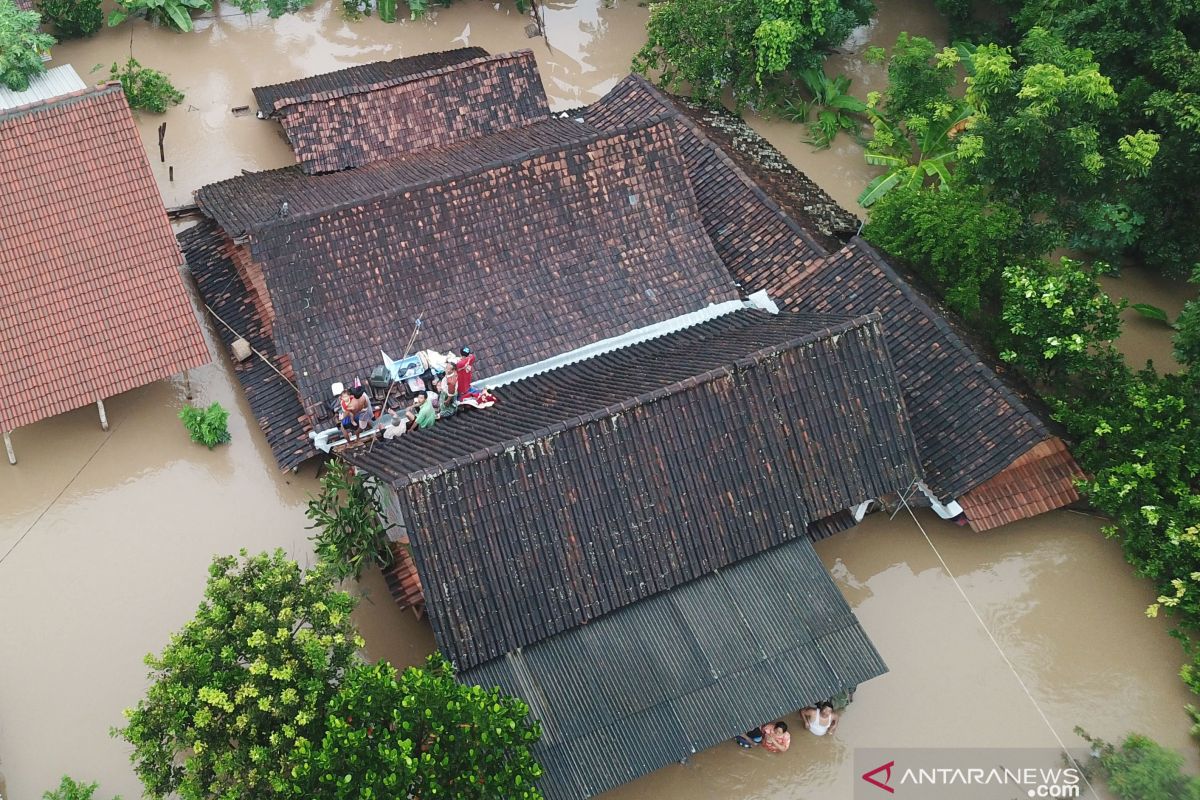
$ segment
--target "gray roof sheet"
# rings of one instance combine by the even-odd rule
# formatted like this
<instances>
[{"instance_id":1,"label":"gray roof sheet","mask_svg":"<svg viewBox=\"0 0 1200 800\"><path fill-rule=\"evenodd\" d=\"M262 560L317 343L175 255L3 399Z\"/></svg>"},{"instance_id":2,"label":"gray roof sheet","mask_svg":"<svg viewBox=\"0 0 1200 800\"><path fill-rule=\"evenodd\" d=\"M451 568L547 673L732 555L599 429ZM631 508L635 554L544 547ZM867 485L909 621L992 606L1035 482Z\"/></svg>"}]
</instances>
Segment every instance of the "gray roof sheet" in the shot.
<instances>
[{"instance_id":1,"label":"gray roof sheet","mask_svg":"<svg viewBox=\"0 0 1200 800\"><path fill-rule=\"evenodd\" d=\"M463 681L498 686L525 699L544 728L535 752L547 772L540 785L549 800L571 800L595 795L719 743L744 730L816 702L884 673L887 669L806 539L780 546L463 673ZM771 587L771 602L763 602L764 587Z\"/></svg>"}]
</instances>

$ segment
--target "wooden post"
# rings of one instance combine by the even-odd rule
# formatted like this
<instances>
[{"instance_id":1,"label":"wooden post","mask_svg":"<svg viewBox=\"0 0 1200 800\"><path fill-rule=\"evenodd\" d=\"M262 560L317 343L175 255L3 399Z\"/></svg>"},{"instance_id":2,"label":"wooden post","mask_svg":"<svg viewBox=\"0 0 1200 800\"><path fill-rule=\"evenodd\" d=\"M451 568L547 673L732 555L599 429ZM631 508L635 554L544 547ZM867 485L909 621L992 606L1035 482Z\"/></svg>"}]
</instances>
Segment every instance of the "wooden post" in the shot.
<instances>
[{"instance_id":1,"label":"wooden post","mask_svg":"<svg viewBox=\"0 0 1200 800\"><path fill-rule=\"evenodd\" d=\"M9 463L15 465L17 462L14 451L9 432L5 431L3 434L3 438Z\"/></svg>"},{"instance_id":2,"label":"wooden post","mask_svg":"<svg viewBox=\"0 0 1200 800\"><path fill-rule=\"evenodd\" d=\"M102 430L106 431L110 430L103 399L98 399L96 401L99 413L101 426Z\"/></svg>"},{"instance_id":3,"label":"wooden post","mask_svg":"<svg viewBox=\"0 0 1200 800\"><path fill-rule=\"evenodd\" d=\"M193 394L190 379L189 371L185 369L183 372L185 391L185 396L188 401L193 400Z\"/></svg>"}]
</instances>

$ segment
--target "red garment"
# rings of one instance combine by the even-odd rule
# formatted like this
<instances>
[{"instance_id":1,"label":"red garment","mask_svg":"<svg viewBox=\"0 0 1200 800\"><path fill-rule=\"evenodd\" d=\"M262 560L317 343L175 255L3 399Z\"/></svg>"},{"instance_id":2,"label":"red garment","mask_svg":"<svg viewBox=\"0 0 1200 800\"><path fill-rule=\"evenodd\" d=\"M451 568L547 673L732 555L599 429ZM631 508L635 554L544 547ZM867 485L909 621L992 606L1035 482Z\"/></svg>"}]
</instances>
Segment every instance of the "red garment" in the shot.
<instances>
[{"instance_id":1,"label":"red garment","mask_svg":"<svg viewBox=\"0 0 1200 800\"><path fill-rule=\"evenodd\" d=\"M790 746L791 737L789 732L781 731L773 728L770 733L764 730L764 735L762 743L762 747L769 752L776 753L781 753L786 751Z\"/></svg>"},{"instance_id":2,"label":"red garment","mask_svg":"<svg viewBox=\"0 0 1200 800\"><path fill-rule=\"evenodd\" d=\"M474 370L475 356L473 353L462 358L455 362L454 367L457 379L457 397L463 398L470 394Z\"/></svg>"}]
</instances>

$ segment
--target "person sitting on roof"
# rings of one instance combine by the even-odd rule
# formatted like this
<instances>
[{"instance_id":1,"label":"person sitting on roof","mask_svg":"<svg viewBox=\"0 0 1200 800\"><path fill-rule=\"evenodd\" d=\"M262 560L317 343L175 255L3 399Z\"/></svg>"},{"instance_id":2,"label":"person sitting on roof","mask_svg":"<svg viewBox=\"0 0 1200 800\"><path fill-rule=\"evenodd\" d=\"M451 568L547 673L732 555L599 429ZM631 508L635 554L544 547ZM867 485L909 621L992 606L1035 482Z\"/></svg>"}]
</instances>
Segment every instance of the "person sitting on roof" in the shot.
<instances>
[{"instance_id":1,"label":"person sitting on roof","mask_svg":"<svg viewBox=\"0 0 1200 800\"><path fill-rule=\"evenodd\" d=\"M735 738L735 743L744 748L750 748L756 745L760 745L769 752L776 753L785 752L790 746L791 739L786 722L780 720L773 723L768 723Z\"/></svg>"},{"instance_id":2,"label":"person sitting on roof","mask_svg":"<svg viewBox=\"0 0 1200 800\"><path fill-rule=\"evenodd\" d=\"M340 395L340 404L342 412L341 426L347 430L364 431L370 429L373 423L373 410L369 399L363 387L344 388Z\"/></svg>"},{"instance_id":3,"label":"person sitting on roof","mask_svg":"<svg viewBox=\"0 0 1200 800\"><path fill-rule=\"evenodd\" d=\"M443 419L454 415L457 409L457 375L453 370L448 373L436 367L433 371L435 376L434 385L438 392L435 402L438 419Z\"/></svg>"},{"instance_id":4,"label":"person sitting on roof","mask_svg":"<svg viewBox=\"0 0 1200 800\"><path fill-rule=\"evenodd\" d=\"M409 421L409 430L415 427L423 430L433 426L437 419L437 414L432 401L426 392L417 395L407 414Z\"/></svg>"}]
</instances>

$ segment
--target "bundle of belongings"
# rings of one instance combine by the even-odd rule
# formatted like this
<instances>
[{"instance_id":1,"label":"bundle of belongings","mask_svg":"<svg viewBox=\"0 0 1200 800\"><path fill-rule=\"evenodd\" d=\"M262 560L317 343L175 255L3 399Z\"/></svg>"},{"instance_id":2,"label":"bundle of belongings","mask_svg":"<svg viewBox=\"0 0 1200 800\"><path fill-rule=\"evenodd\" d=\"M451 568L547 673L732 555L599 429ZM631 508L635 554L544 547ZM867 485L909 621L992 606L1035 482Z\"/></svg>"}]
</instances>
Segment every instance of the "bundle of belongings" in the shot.
<instances>
[{"instance_id":1,"label":"bundle of belongings","mask_svg":"<svg viewBox=\"0 0 1200 800\"><path fill-rule=\"evenodd\" d=\"M369 431L382 432L385 439L392 439L414 429L427 429L437 421L453 415L461 408L489 409L497 399L487 389L473 386L476 357L470 347L463 347L457 355L428 350L395 361L382 351L383 364L372 372L365 387L357 377L351 387L336 382L332 387L334 397L331 406L348 441Z\"/></svg>"}]
</instances>

